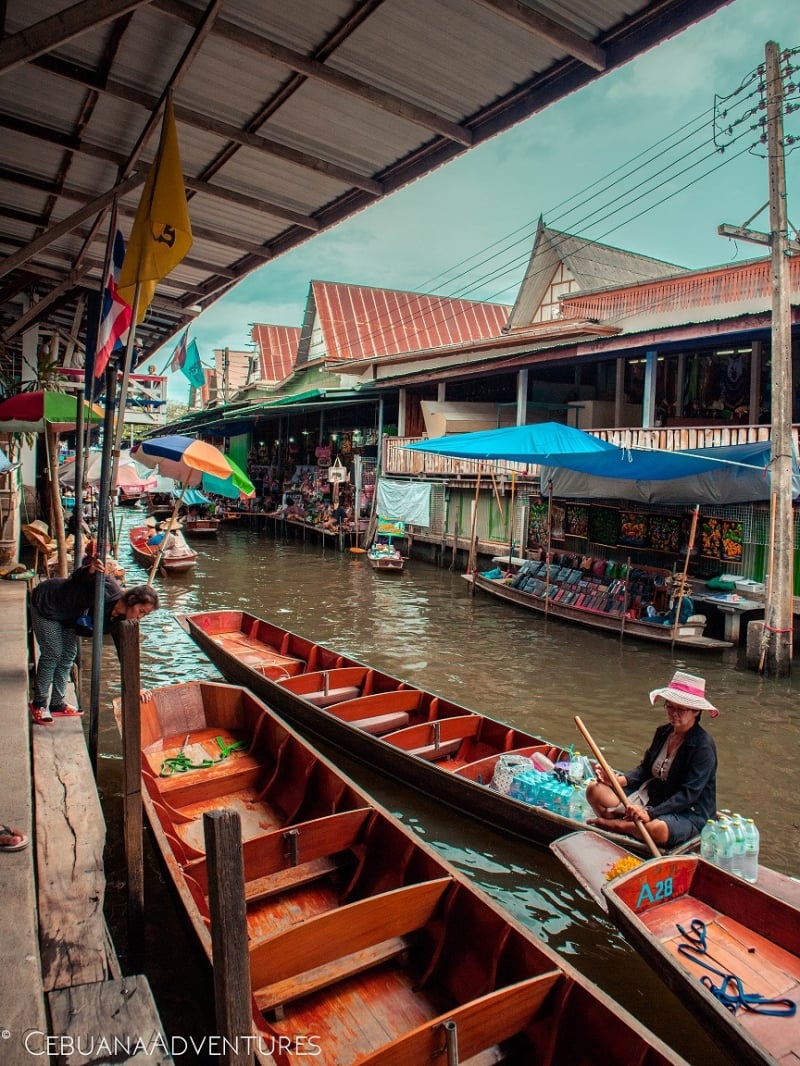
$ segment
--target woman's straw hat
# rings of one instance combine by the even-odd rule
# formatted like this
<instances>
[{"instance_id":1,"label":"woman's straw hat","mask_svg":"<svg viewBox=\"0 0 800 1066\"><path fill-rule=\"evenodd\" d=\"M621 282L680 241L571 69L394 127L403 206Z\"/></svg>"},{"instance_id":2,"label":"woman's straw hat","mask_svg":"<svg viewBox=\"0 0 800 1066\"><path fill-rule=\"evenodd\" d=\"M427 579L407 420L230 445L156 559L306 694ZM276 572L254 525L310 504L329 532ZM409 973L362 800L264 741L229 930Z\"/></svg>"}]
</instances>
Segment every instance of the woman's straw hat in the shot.
<instances>
[{"instance_id":1,"label":"woman's straw hat","mask_svg":"<svg viewBox=\"0 0 800 1066\"><path fill-rule=\"evenodd\" d=\"M705 698L705 682L703 678L680 671L676 671L668 686L652 690L650 694L650 700L653 705L659 697L665 700L693 710L707 710L711 717L717 717L719 713L718 709Z\"/></svg>"}]
</instances>

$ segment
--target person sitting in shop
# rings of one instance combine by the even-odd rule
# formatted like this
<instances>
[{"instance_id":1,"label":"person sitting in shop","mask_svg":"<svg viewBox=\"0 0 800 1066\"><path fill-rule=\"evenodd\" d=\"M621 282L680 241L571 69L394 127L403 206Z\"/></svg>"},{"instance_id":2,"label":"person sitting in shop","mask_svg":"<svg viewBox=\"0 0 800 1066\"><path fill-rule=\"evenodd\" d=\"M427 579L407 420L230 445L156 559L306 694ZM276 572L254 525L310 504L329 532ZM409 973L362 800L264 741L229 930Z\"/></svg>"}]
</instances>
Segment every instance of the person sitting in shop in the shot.
<instances>
[{"instance_id":1,"label":"person sitting in shop","mask_svg":"<svg viewBox=\"0 0 800 1066\"><path fill-rule=\"evenodd\" d=\"M643 620L660 624L667 626L675 624L676 617L679 625L685 624L691 616L695 614L695 605L690 595L691 591L690 586L685 586L684 593L680 598L680 608L677 602L673 602L672 607L666 612L657 612L651 603L645 607Z\"/></svg>"}]
</instances>

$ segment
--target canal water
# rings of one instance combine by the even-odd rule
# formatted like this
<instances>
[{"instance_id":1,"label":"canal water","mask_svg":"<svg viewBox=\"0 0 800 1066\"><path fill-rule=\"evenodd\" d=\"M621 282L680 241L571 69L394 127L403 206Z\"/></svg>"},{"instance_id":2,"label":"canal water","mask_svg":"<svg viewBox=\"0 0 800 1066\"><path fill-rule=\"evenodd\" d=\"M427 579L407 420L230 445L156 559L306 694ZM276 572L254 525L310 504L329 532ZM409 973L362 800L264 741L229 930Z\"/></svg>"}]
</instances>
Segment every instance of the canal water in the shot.
<instances>
[{"instance_id":1,"label":"canal water","mask_svg":"<svg viewBox=\"0 0 800 1066\"><path fill-rule=\"evenodd\" d=\"M648 690L667 683L677 668L705 676L709 698L721 709L718 719L703 721L715 738L719 754L718 805L754 818L761 832L761 861L791 875L800 876L800 790L797 786L800 714L791 681L768 681L747 670L739 652L689 653L589 632L532 615L470 591L460 573L411 559L401 575L376 575L362 555L326 549L316 541L285 541L242 528L231 528L208 540L197 540L198 566L186 575L157 581L163 607L141 623L141 679L144 687L199 678L220 679L218 673L176 622L174 615L205 609L242 608L433 691L565 745L582 743L573 716L579 715L612 764L623 770L635 764L665 712L649 705ZM330 750L324 750L361 785L506 908L691 1062L711 1066L727 1062L681 1003L653 974L547 850L494 832ZM209 972L179 910L148 840L145 881L147 924L143 968L151 981L167 1032L179 1036L214 1032ZM108 917L125 965L124 859L122 855L120 742L107 704L118 691L118 669L112 649L106 647L100 737L99 783L108 825ZM124 529L120 557L131 585L147 579L129 556ZM192 1055L177 1061L205 1061ZM142 520L135 511L125 522Z\"/></svg>"}]
</instances>

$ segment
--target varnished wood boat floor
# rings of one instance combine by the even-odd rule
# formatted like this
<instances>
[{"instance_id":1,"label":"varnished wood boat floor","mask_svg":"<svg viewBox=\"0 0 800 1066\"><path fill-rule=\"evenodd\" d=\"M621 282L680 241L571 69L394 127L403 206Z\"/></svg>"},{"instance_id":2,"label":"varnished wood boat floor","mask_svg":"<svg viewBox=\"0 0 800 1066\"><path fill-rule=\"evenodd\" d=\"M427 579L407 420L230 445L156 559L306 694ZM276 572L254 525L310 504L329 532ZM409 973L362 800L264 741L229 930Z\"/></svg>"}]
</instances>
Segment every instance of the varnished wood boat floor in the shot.
<instances>
[{"instance_id":1,"label":"varnished wood boat floor","mask_svg":"<svg viewBox=\"0 0 800 1066\"><path fill-rule=\"evenodd\" d=\"M745 994L757 993L769 998L787 998L796 1002L800 999L800 959L744 925L694 897L684 896L639 914L643 924L690 975L698 980L707 974L718 987L722 979L694 962L678 951L679 945L687 942L677 929L678 924L689 931L693 920L698 919L705 923L707 953L697 957L722 972L740 977ZM800 1062L800 1014L792 1017L773 1016L740 1010L735 1013L736 1020L770 1051L776 1060L794 1066Z\"/></svg>"}]
</instances>

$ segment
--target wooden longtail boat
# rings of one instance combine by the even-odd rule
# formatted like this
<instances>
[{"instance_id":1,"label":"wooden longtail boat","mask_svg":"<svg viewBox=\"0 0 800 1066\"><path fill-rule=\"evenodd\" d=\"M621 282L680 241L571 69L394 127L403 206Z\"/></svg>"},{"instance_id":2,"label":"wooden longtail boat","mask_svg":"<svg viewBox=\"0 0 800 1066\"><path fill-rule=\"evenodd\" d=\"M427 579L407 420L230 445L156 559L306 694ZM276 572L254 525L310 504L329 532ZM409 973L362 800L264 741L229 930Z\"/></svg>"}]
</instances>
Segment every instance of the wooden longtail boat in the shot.
<instances>
[{"instance_id":1,"label":"wooden longtail boat","mask_svg":"<svg viewBox=\"0 0 800 1066\"><path fill-rule=\"evenodd\" d=\"M194 567L197 561L197 555L187 544L180 530L175 530L168 534L172 541L162 554L158 569L167 574L176 574L185 572ZM150 571L158 554L159 546L146 543L155 531L153 526L144 525L133 527L129 531L130 544L134 558L138 564Z\"/></svg>"},{"instance_id":2,"label":"wooden longtail boat","mask_svg":"<svg viewBox=\"0 0 800 1066\"><path fill-rule=\"evenodd\" d=\"M565 621L620 636L699 650L719 650L733 646L731 642L704 636L705 619L701 622L688 622L675 627L628 616L624 608L624 591L621 587L616 594L604 585L603 590L591 593L579 591L579 582L573 587L555 582L540 582L541 592L523 590L513 586L507 577L491 578L476 572L462 576L473 583L475 588L499 599L558 620Z\"/></svg>"},{"instance_id":3,"label":"wooden longtail boat","mask_svg":"<svg viewBox=\"0 0 800 1066\"><path fill-rule=\"evenodd\" d=\"M528 759L537 751L555 763L568 758L568 752L538 737L409 684L243 611L217 611L184 616L180 621L228 681L248 687L301 729L323 738L362 761L490 825L531 841L546 844L583 824L562 814L529 804L490 787L500 759L508 763L513 755ZM632 848L645 847L619 834L606 834Z\"/></svg>"},{"instance_id":4,"label":"wooden longtail boat","mask_svg":"<svg viewBox=\"0 0 800 1066\"><path fill-rule=\"evenodd\" d=\"M735 1063L796 1066L800 1049L800 1017L795 1011L800 992L800 883L761 865L757 883L751 884L695 856L672 856L640 862L624 849L591 833L575 833L551 844L553 850L608 913L634 947L682 999L686 999L716 1041Z\"/></svg>"},{"instance_id":5,"label":"wooden longtail boat","mask_svg":"<svg viewBox=\"0 0 800 1066\"><path fill-rule=\"evenodd\" d=\"M196 516L189 514L182 519L182 531L187 536L200 536L205 537L216 536L221 520L215 516Z\"/></svg>"},{"instance_id":6,"label":"wooden longtail boat","mask_svg":"<svg viewBox=\"0 0 800 1066\"><path fill-rule=\"evenodd\" d=\"M204 851L203 813L215 809L236 810L241 818L254 1046L262 1066L290 1066L302 1050L323 1066L416 1066L427 1062L557 1066L662 1066L684 1062L522 925L518 923L306 743L253 695L242 688L208 682L192 682L152 691L141 709L143 802L159 848L199 940L211 957L209 874Z\"/></svg>"},{"instance_id":7,"label":"wooden longtail boat","mask_svg":"<svg viewBox=\"0 0 800 1066\"><path fill-rule=\"evenodd\" d=\"M367 557L370 565L373 569L382 573L402 573L404 568L404 560L400 553L390 545L382 545L373 543L368 550Z\"/></svg>"}]
</instances>

